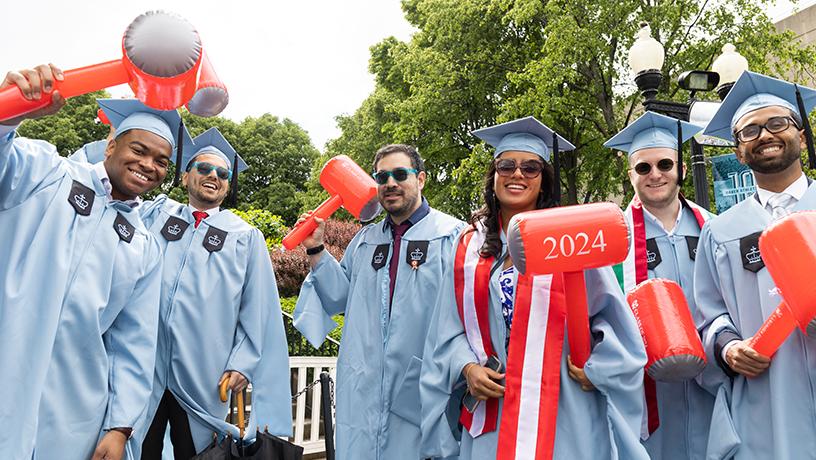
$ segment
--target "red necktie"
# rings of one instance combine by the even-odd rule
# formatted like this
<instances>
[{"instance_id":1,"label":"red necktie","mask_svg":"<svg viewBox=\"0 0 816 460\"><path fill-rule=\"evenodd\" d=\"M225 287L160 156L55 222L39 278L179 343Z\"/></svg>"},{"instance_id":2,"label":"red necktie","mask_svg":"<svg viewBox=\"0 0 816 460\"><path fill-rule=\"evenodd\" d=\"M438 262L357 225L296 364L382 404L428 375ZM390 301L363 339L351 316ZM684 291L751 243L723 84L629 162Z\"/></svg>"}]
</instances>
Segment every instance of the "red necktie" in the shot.
<instances>
[{"instance_id":1,"label":"red necktie","mask_svg":"<svg viewBox=\"0 0 816 460\"><path fill-rule=\"evenodd\" d=\"M393 246L393 254L389 266L390 290L390 301L392 301L395 287L397 268L399 263L401 238L411 225L408 221L406 221L398 225L392 226L392 231L394 239Z\"/></svg>"},{"instance_id":2,"label":"red necktie","mask_svg":"<svg viewBox=\"0 0 816 460\"><path fill-rule=\"evenodd\" d=\"M201 211L193 211L192 213L195 219L195 223L194 225L196 229L204 218L208 217L208 216L207 212Z\"/></svg>"}]
</instances>

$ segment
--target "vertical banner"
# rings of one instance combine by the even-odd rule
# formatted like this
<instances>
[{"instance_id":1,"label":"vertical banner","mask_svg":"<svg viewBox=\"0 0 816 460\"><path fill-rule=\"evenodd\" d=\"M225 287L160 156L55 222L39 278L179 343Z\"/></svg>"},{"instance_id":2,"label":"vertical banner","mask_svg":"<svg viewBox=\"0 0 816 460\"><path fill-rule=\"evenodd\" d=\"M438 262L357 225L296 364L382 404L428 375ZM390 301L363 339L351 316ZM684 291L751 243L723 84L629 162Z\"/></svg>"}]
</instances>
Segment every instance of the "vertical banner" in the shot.
<instances>
[{"instance_id":1,"label":"vertical banner","mask_svg":"<svg viewBox=\"0 0 816 460\"><path fill-rule=\"evenodd\" d=\"M751 196L755 193L756 189L754 178L750 169L738 161L734 153L710 157L712 165L715 201L718 215L722 213L737 203Z\"/></svg>"}]
</instances>

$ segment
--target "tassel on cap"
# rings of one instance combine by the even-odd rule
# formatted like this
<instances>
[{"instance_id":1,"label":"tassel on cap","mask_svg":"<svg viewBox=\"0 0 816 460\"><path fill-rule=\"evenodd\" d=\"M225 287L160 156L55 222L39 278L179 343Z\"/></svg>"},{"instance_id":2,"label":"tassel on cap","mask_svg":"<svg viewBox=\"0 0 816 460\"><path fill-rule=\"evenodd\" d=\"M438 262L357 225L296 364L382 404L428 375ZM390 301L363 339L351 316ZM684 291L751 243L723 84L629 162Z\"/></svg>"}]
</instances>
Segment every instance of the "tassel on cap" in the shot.
<instances>
[{"instance_id":1,"label":"tassel on cap","mask_svg":"<svg viewBox=\"0 0 816 460\"><path fill-rule=\"evenodd\" d=\"M552 160L554 171L553 196L553 201L560 204L561 198L560 169L559 153L558 136L556 133L553 133L552 154Z\"/></svg>"},{"instance_id":2,"label":"tassel on cap","mask_svg":"<svg viewBox=\"0 0 816 460\"><path fill-rule=\"evenodd\" d=\"M808 154L809 169L816 169L816 152L814 152L814 143L812 131L808 116L800 90L798 85L794 85L796 93L796 100L802 122L802 129L804 129Z\"/></svg>"}]
</instances>

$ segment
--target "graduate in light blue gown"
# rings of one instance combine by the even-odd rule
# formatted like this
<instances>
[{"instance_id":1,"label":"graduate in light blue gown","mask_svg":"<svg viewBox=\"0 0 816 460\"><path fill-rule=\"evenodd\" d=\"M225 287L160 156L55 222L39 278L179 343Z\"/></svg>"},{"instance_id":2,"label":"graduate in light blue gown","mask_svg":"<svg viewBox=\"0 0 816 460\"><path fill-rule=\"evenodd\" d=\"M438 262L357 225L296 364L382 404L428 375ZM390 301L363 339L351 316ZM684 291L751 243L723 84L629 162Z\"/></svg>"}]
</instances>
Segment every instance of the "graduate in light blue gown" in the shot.
<instances>
[{"instance_id":1,"label":"graduate in light blue gown","mask_svg":"<svg viewBox=\"0 0 816 460\"><path fill-rule=\"evenodd\" d=\"M421 380L423 456L453 456L458 454L460 459L496 459L503 418L507 412L505 376L485 367L485 354L494 354L502 364L508 363L508 342L518 337L530 345L529 334L540 334L542 328L527 329L527 337L510 335L511 328L518 327L522 299L529 298L530 311L549 309L547 291L538 290L539 283L556 283L554 275L535 276L530 294L520 295L520 278L508 256L504 230L511 217L519 212L557 206L556 191L560 185L549 162L551 153L575 148L532 116L473 132L497 150L485 178L484 205L472 218L476 230L468 246L465 260L489 257L489 271L483 271L488 286L482 290L487 296L489 336L482 336L478 330L467 331L460 316L457 297L461 297L465 305L480 302L478 268L474 277L475 289L465 282L463 292L456 293L458 270L451 262L446 268L427 342ZM646 355L636 324L610 267L585 271L590 324L594 342L589 359L582 370L568 362L569 348L564 330L565 310L558 317L549 312L543 356L554 346L554 360L543 364L545 374L555 372L558 394L550 394L555 385L544 386L540 394L551 397L539 403L535 393L525 408L523 389L516 389L522 400L515 443L503 448L515 449L518 458L528 458L539 443L549 443L556 459L645 459L649 457L638 439L642 411L643 373ZM547 441L539 434L543 425L533 426L538 416L523 421L522 412L535 413L539 410L548 415L557 410L557 418L548 422L547 428L555 427L554 440ZM462 391L468 391L481 402L474 410L462 408L460 404ZM498 403L498 421L490 415L490 405ZM523 380L526 385L541 383L539 378ZM477 243L471 253L470 244L477 238L484 238ZM511 344L510 350L526 351ZM537 365L533 359L528 366L534 369ZM462 419L465 429L456 423Z\"/></svg>"},{"instance_id":2,"label":"graduate in light blue gown","mask_svg":"<svg viewBox=\"0 0 816 460\"><path fill-rule=\"evenodd\" d=\"M693 284L693 273L697 244L701 227L711 216L708 211L685 199L679 193L685 167L678 149L678 136L683 143L700 131L700 127L652 112L648 112L605 143L606 147L628 152L629 158L629 177L636 194L625 213L631 234L646 250L638 255L633 243L625 262L614 267L625 293L647 279L662 278L677 282L683 290L691 310L694 311ZM653 460L696 460L705 458L714 397L694 380L682 382L656 382L647 377L645 384L656 390L646 392L647 403L640 436ZM678 122L682 130L678 134Z\"/></svg>"},{"instance_id":3,"label":"graduate in light blue gown","mask_svg":"<svg viewBox=\"0 0 816 460\"><path fill-rule=\"evenodd\" d=\"M219 208L230 190L235 190L238 174L248 167L216 128L212 128L194 139L196 145L185 154L182 181L188 191L189 205L179 203L163 195L141 207L143 220L158 240L164 257L158 347L151 403L134 442L137 448L144 442L141 459L160 458L169 415L176 458L187 458L204 449L213 440L213 434L238 436L238 428L225 422L229 404L220 401L219 386L222 379L228 379L231 390L240 391L251 382L253 386L252 419L262 431L266 425L272 434L286 436L291 434L291 399L287 345L274 272L263 234L230 211ZM254 424L248 431L248 438L254 437Z\"/></svg>"},{"instance_id":4,"label":"graduate in light blue gown","mask_svg":"<svg viewBox=\"0 0 816 460\"><path fill-rule=\"evenodd\" d=\"M106 161L95 166L68 161L57 154L55 147L45 142L15 137L14 128L20 119L5 122L0 131L0 225L3 229L0 253L4 261L0 269L0 370L5 380L5 401L0 407L0 451L6 459L58 459L122 458L125 441L149 397L155 353L162 258L156 241L143 225L137 213L138 195L156 187L164 180L171 153L177 142L173 133L179 119L177 112L157 112L134 101L111 101L108 110L119 110L117 139L108 146ZM36 70L10 73L0 87L16 84L26 95L32 92L31 82L35 77L47 87L62 74L53 66L40 66ZM55 92L50 106L28 118L56 111L65 101Z\"/></svg>"},{"instance_id":5,"label":"graduate in light blue gown","mask_svg":"<svg viewBox=\"0 0 816 460\"><path fill-rule=\"evenodd\" d=\"M736 83L704 132L736 143L736 157L753 170L758 192L709 221L701 232L694 275L694 289L697 308L694 317L712 367L720 372L702 381L704 385L717 392L707 455L708 459L792 459L815 458L816 443L816 342L795 329L771 359L753 350L747 342L782 300L761 258L757 238L772 221L792 211L816 209L816 188L803 174L800 158L809 128L802 119L816 104L816 90L800 86L801 101L797 101L795 86L790 83L746 71ZM809 152L812 168L814 156Z\"/></svg>"},{"instance_id":6,"label":"graduate in light blue gown","mask_svg":"<svg viewBox=\"0 0 816 460\"><path fill-rule=\"evenodd\" d=\"M336 401L336 447L338 460L415 460L419 458L420 426L419 375L423 360L423 349L436 295L441 283L443 269L451 262L453 242L463 223L430 207L421 195L426 176L422 161L414 148L406 145L390 145L379 150L375 156L374 169L378 184L378 199L389 215L378 223L364 226L348 246L340 262L322 248L323 224L303 243L310 253L311 270L302 287L295 311L295 325L316 348L335 325L331 315L345 314L344 326L337 365Z\"/></svg>"}]
</instances>

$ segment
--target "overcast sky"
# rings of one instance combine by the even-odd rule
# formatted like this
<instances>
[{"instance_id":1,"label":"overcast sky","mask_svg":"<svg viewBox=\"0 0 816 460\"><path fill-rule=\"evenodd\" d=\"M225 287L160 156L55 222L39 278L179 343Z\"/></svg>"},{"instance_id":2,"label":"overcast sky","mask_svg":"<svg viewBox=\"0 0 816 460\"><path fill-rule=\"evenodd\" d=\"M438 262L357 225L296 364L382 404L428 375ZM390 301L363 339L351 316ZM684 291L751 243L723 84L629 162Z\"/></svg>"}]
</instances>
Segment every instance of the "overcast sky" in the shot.
<instances>
[{"instance_id":1,"label":"overcast sky","mask_svg":"<svg viewBox=\"0 0 816 460\"><path fill-rule=\"evenodd\" d=\"M413 31L401 12L399 0L221 0L189 0L117 2L93 0L73 1L47 0L43 2L4 2L3 15L6 19L0 31L0 73L49 61L66 69L94 64L121 57L121 37L128 24L138 15L148 10L163 9L180 14L196 27L219 75L229 88L230 104L222 115L239 122L246 116L257 116L267 112L280 117L288 117L308 131L315 146L322 150L326 141L339 135L334 119L337 115L354 111L374 87L373 78L368 72L369 47L391 35L407 41ZM116 96L131 94L127 85L111 91Z\"/></svg>"},{"instance_id":2,"label":"overcast sky","mask_svg":"<svg viewBox=\"0 0 816 460\"><path fill-rule=\"evenodd\" d=\"M38 2L23 1L5 2L3 9L4 23L0 31L0 73L49 61L67 69L94 64L121 57L121 36L129 23L142 12L154 9L164 9L175 12L186 18L196 27L221 79L228 85L231 102L222 115L237 121L266 113L292 119L308 131L315 146L322 151L326 141L340 135L333 117L354 111L374 87L372 76L368 72L369 47L392 34L403 41L410 38L412 29L403 16L398 0L270 0L260 1L238 0L189 0L116 2L95 0L79 1L46 0ZM776 20L791 11L791 3L783 0L768 12ZM116 97L132 94L125 85L111 90ZM815 0L804 0L801 5L811 4Z\"/></svg>"}]
</instances>

